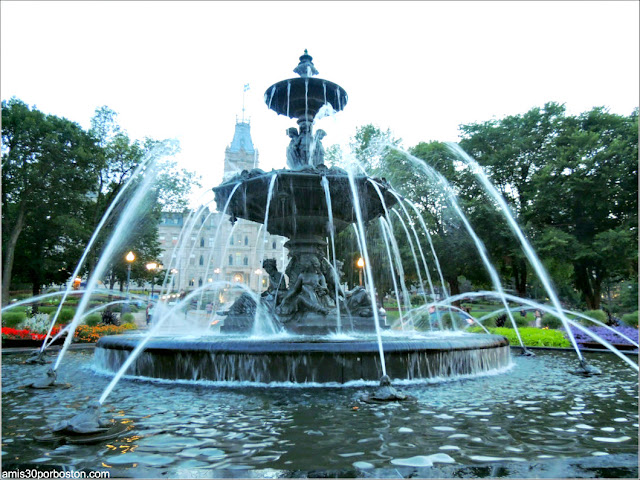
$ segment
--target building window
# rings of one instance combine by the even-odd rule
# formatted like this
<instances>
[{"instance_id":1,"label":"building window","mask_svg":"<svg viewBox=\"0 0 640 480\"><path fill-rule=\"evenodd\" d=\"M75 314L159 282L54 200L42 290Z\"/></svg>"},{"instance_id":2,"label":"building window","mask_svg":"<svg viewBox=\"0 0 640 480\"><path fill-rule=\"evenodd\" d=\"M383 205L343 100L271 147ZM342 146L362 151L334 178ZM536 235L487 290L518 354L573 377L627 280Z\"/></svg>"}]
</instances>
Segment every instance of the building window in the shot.
<instances>
[{"instance_id":1,"label":"building window","mask_svg":"<svg viewBox=\"0 0 640 480\"><path fill-rule=\"evenodd\" d=\"M272 249L274 249L275 251L276 247L276 241L273 241L272 245Z\"/></svg>"},{"instance_id":2,"label":"building window","mask_svg":"<svg viewBox=\"0 0 640 480\"><path fill-rule=\"evenodd\" d=\"M189 282L189 286L194 286L195 284L195 280L193 279L192 278Z\"/></svg>"},{"instance_id":3,"label":"building window","mask_svg":"<svg viewBox=\"0 0 640 480\"><path fill-rule=\"evenodd\" d=\"M200 255L199 260L199 264L200 266L204 265L204 256L202 255Z\"/></svg>"},{"instance_id":4,"label":"building window","mask_svg":"<svg viewBox=\"0 0 640 480\"><path fill-rule=\"evenodd\" d=\"M229 243L230 245L234 245L234 238L232 234L230 237Z\"/></svg>"},{"instance_id":5,"label":"building window","mask_svg":"<svg viewBox=\"0 0 640 480\"><path fill-rule=\"evenodd\" d=\"M241 255L240 253L236 253L235 257L236 255L235 262L236 260L236 265L241 265Z\"/></svg>"},{"instance_id":6,"label":"building window","mask_svg":"<svg viewBox=\"0 0 640 480\"><path fill-rule=\"evenodd\" d=\"M243 263L246 267L248 264L248 259L249 261L248 257L245 256L243 260Z\"/></svg>"},{"instance_id":7,"label":"building window","mask_svg":"<svg viewBox=\"0 0 640 480\"><path fill-rule=\"evenodd\" d=\"M245 236L244 239L244 245L247 246L248 246L248 240L249 242L248 236Z\"/></svg>"},{"instance_id":8,"label":"building window","mask_svg":"<svg viewBox=\"0 0 640 480\"><path fill-rule=\"evenodd\" d=\"M203 236L200 240L200 247L204 247L205 245L205 241Z\"/></svg>"},{"instance_id":9,"label":"building window","mask_svg":"<svg viewBox=\"0 0 640 480\"><path fill-rule=\"evenodd\" d=\"M229 255L228 260L229 265L233 265L233 255Z\"/></svg>"},{"instance_id":10,"label":"building window","mask_svg":"<svg viewBox=\"0 0 640 480\"><path fill-rule=\"evenodd\" d=\"M199 278L198 285L201 286L202 286L203 282L202 278Z\"/></svg>"},{"instance_id":11,"label":"building window","mask_svg":"<svg viewBox=\"0 0 640 480\"><path fill-rule=\"evenodd\" d=\"M214 238L212 237L209 238L209 243L208 245L209 247L213 247L214 245Z\"/></svg>"}]
</instances>

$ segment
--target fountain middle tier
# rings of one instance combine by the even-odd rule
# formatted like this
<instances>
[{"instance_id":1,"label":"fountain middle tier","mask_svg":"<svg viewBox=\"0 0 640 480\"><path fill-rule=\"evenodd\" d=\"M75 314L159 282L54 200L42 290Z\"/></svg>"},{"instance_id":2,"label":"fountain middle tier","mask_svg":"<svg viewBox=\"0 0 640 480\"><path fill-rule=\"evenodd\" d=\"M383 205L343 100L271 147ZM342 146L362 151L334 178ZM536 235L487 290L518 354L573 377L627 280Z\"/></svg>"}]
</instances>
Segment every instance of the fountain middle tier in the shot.
<instances>
[{"instance_id":1,"label":"fountain middle tier","mask_svg":"<svg viewBox=\"0 0 640 480\"><path fill-rule=\"evenodd\" d=\"M231 195L235 186L241 184L229 202L227 210L232 222L240 218L264 224L267 205L269 206L267 229L269 233L294 239L299 236L317 235L324 238L331 235L328 231L328 210L321 178L326 177L328 181L335 232L335 235L357 220L347 173L339 168L319 165L316 167L310 166L297 170L282 169L266 173L259 169L244 171L214 189L216 204L224 206ZM355 181L361 210L365 222L384 214L384 208L370 180L379 186L388 207L393 205L398 201L389 191L390 187L384 179L372 179L365 175L355 175ZM268 203L270 182L273 175L277 176L273 188L271 203Z\"/></svg>"},{"instance_id":2,"label":"fountain middle tier","mask_svg":"<svg viewBox=\"0 0 640 480\"><path fill-rule=\"evenodd\" d=\"M382 375L377 342L373 335L355 335L350 337L302 336L275 337L271 339L249 339L245 337L220 335L204 337L157 337L151 340L143 353L139 356L126 373L132 376L177 380L227 382L324 384L331 383L341 384L357 381L378 381ZM416 381L421 379L450 377L487 373L504 369L511 364L508 341L503 336L445 333L405 336L385 336L384 341L387 374L394 380ZM95 364L98 369L116 373L142 337L138 335L102 337L98 342L95 354Z\"/></svg>"}]
</instances>

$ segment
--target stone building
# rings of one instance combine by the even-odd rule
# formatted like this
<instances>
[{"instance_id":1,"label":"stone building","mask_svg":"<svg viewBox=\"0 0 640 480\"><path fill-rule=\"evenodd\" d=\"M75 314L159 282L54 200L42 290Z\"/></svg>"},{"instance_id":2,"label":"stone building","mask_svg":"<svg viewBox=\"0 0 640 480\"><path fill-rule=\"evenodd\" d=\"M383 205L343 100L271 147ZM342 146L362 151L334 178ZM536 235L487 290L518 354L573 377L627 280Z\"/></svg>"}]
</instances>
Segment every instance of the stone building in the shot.
<instances>
[{"instance_id":1,"label":"stone building","mask_svg":"<svg viewBox=\"0 0 640 480\"><path fill-rule=\"evenodd\" d=\"M188 291L205 283L223 280L233 283L242 283L255 291L264 291L268 282L268 276L262 272L261 259L276 258L278 270L283 272L287 261L286 238L265 233L261 224L240 219L233 226L229 220L229 216L206 208L196 212L164 212L159 227L159 239L163 251L159 260L165 268L171 268L176 270L173 276L172 292ZM236 122L233 140L225 150L223 178L226 179L242 171L258 167L258 151L254 148L251 137L249 122ZM199 218L194 219L193 228L182 229L190 223L196 213Z\"/></svg>"}]
</instances>

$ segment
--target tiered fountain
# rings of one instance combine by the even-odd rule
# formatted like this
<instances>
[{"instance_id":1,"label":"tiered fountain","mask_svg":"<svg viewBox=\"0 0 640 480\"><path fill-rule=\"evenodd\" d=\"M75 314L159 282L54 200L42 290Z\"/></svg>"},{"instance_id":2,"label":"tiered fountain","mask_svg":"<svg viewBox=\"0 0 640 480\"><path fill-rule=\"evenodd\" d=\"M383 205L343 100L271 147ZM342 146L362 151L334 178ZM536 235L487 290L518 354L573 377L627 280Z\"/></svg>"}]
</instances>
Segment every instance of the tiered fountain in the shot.
<instances>
[{"instance_id":1,"label":"tiered fountain","mask_svg":"<svg viewBox=\"0 0 640 480\"><path fill-rule=\"evenodd\" d=\"M149 341L144 350L129 368L128 373L147 377L193 380L314 383L344 383L357 380L379 380L386 374L393 379L413 379L485 372L507 366L510 361L508 341L503 336L437 333L391 332L378 315L373 280L368 278L367 287L345 292L340 286L340 270L334 260L327 258L327 240L352 224L359 226L386 213L397 200L386 181L324 165L323 130L313 131L314 119L321 109L339 111L347 105L346 91L336 84L319 78L310 56L305 52L294 71L299 77L281 81L267 89L264 99L271 110L297 120L298 128L288 128L287 133L291 139L287 152L287 168L266 173L258 169L244 171L214 189L216 201L233 223L240 218L264 224L268 233L288 237L289 261L285 276L266 260L264 265L270 276L270 287L260 298L245 292L226 313L221 334L193 339L158 336ZM102 337L95 354L102 368L118 371L141 338L133 336ZM255 337L256 325L265 322L275 326L280 335ZM367 255L366 246L361 238L363 255Z\"/></svg>"}]
</instances>

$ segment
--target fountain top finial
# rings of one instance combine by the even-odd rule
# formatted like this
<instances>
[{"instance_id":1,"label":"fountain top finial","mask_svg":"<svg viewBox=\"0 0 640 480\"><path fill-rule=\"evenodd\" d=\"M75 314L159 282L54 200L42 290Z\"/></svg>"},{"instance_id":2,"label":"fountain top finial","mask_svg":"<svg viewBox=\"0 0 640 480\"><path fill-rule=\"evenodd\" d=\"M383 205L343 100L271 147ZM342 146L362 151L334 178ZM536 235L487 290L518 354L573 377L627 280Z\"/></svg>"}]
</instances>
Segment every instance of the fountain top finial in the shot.
<instances>
[{"instance_id":1,"label":"fountain top finial","mask_svg":"<svg viewBox=\"0 0 640 480\"><path fill-rule=\"evenodd\" d=\"M301 77L306 78L310 77L319 73L313 64L312 59L308 52L306 48L303 55L299 59L300 61L298 65L293 71L301 76Z\"/></svg>"}]
</instances>

